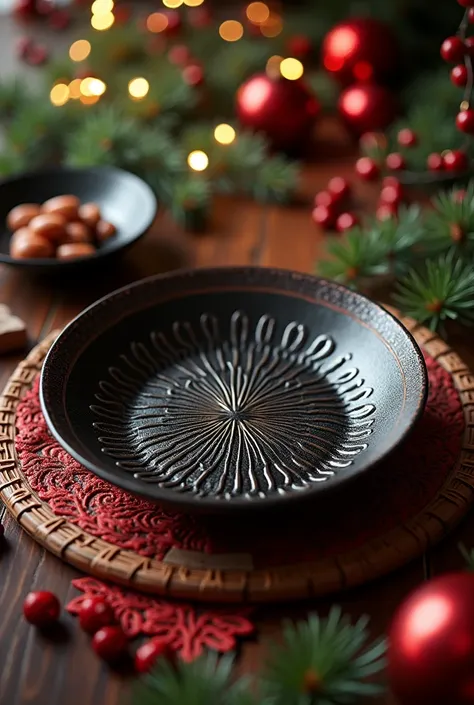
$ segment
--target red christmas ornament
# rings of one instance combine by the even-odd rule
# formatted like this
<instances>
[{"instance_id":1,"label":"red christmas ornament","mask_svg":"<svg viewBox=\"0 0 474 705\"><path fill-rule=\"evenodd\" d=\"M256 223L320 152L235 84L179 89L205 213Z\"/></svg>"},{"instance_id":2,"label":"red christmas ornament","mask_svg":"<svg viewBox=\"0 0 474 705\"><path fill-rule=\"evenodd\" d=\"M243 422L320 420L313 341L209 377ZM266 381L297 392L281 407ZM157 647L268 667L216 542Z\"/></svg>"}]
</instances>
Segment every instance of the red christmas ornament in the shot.
<instances>
[{"instance_id":1,"label":"red christmas ornament","mask_svg":"<svg viewBox=\"0 0 474 705\"><path fill-rule=\"evenodd\" d=\"M443 155L443 165L445 170L458 172L466 170L468 167L468 160L467 156L464 151L458 150L451 150Z\"/></svg>"},{"instance_id":2,"label":"red christmas ornament","mask_svg":"<svg viewBox=\"0 0 474 705\"><path fill-rule=\"evenodd\" d=\"M314 202L316 206L320 206L325 208L330 209L335 205L336 200L333 194L326 190L320 192L316 194Z\"/></svg>"},{"instance_id":3,"label":"red christmas ornament","mask_svg":"<svg viewBox=\"0 0 474 705\"><path fill-rule=\"evenodd\" d=\"M176 44L169 50L168 54L168 58L171 63L180 66L185 66L190 63L191 57L191 53L189 49L186 45L182 44Z\"/></svg>"},{"instance_id":4,"label":"red christmas ornament","mask_svg":"<svg viewBox=\"0 0 474 705\"><path fill-rule=\"evenodd\" d=\"M320 108L319 104L301 81L292 81L280 77L276 78L263 74L257 74L246 81L239 89L237 95L237 115L241 124L246 127L265 134L274 148L282 150L290 150L307 142L310 138L315 119L319 112Z\"/></svg>"},{"instance_id":5,"label":"red christmas ornament","mask_svg":"<svg viewBox=\"0 0 474 705\"><path fill-rule=\"evenodd\" d=\"M159 658L164 658L173 663L175 662L175 654L168 645L164 644L156 639L151 639L138 648L136 652L134 661L135 665L135 670L139 673L146 673L151 670Z\"/></svg>"},{"instance_id":6,"label":"red christmas ornament","mask_svg":"<svg viewBox=\"0 0 474 705\"><path fill-rule=\"evenodd\" d=\"M334 215L331 208L321 205L320 205L313 209L312 214L312 218L314 223L326 229L332 227L334 223Z\"/></svg>"},{"instance_id":7,"label":"red christmas ornament","mask_svg":"<svg viewBox=\"0 0 474 705\"><path fill-rule=\"evenodd\" d=\"M79 615L79 623L82 629L88 633L93 634L103 627L111 624L114 620L114 614L112 609L106 601L98 597L91 597L85 599L82 603Z\"/></svg>"},{"instance_id":8,"label":"red christmas ornament","mask_svg":"<svg viewBox=\"0 0 474 705\"><path fill-rule=\"evenodd\" d=\"M471 7L468 11L467 17L469 24L474 24L474 7Z\"/></svg>"},{"instance_id":9,"label":"red christmas ornament","mask_svg":"<svg viewBox=\"0 0 474 705\"><path fill-rule=\"evenodd\" d=\"M31 624L42 627L57 621L60 613L60 604L58 598L52 593L48 591L35 591L29 593L26 597L23 604L23 613L26 620Z\"/></svg>"},{"instance_id":10,"label":"red christmas ornament","mask_svg":"<svg viewBox=\"0 0 474 705\"><path fill-rule=\"evenodd\" d=\"M451 36L444 40L441 46L440 52L442 57L445 61L457 63L461 61L464 57L465 49L464 42L456 36Z\"/></svg>"},{"instance_id":11,"label":"red christmas ornament","mask_svg":"<svg viewBox=\"0 0 474 705\"><path fill-rule=\"evenodd\" d=\"M429 581L410 595L400 607L393 621L390 631L390 643L388 655L388 673L391 687L401 705L469 705L474 702L474 674L472 666L474 659L474 575L467 572L449 574Z\"/></svg>"},{"instance_id":12,"label":"red christmas ornament","mask_svg":"<svg viewBox=\"0 0 474 705\"><path fill-rule=\"evenodd\" d=\"M290 37L287 42L287 51L289 56L295 57L301 59L306 59L311 54L312 50L312 45L311 41L307 36L303 35L295 35L297 36Z\"/></svg>"},{"instance_id":13,"label":"red christmas ornament","mask_svg":"<svg viewBox=\"0 0 474 705\"><path fill-rule=\"evenodd\" d=\"M332 197L334 201L339 202L347 198L350 194L350 185L347 180L339 176L337 176L330 179L328 183L328 190Z\"/></svg>"},{"instance_id":14,"label":"red christmas ornament","mask_svg":"<svg viewBox=\"0 0 474 705\"><path fill-rule=\"evenodd\" d=\"M456 118L456 125L458 129L466 133L470 134L474 134L474 109L471 108L466 110L461 110L458 114Z\"/></svg>"},{"instance_id":15,"label":"red christmas ornament","mask_svg":"<svg viewBox=\"0 0 474 705\"><path fill-rule=\"evenodd\" d=\"M444 164L443 157L438 153L433 153L428 156L427 161L427 166L430 171L436 172L444 170Z\"/></svg>"},{"instance_id":16,"label":"red christmas ornament","mask_svg":"<svg viewBox=\"0 0 474 705\"><path fill-rule=\"evenodd\" d=\"M182 75L183 79L188 85L197 87L201 85L204 81L204 74L203 70L201 66L197 64L192 64L183 68Z\"/></svg>"},{"instance_id":17,"label":"red christmas ornament","mask_svg":"<svg viewBox=\"0 0 474 705\"><path fill-rule=\"evenodd\" d=\"M452 69L450 74L451 82L455 85L461 87L465 86L467 82L468 74L467 67L463 64L459 64Z\"/></svg>"},{"instance_id":18,"label":"red christmas ornament","mask_svg":"<svg viewBox=\"0 0 474 705\"><path fill-rule=\"evenodd\" d=\"M355 168L356 172L361 179L370 181L378 178L380 171L378 166L372 158L368 157L361 157L356 161Z\"/></svg>"},{"instance_id":19,"label":"red christmas ornament","mask_svg":"<svg viewBox=\"0 0 474 705\"><path fill-rule=\"evenodd\" d=\"M398 209L396 205L392 204L383 203L378 206L376 213L376 219L380 221L388 220L389 219L396 218L398 213Z\"/></svg>"},{"instance_id":20,"label":"red christmas ornament","mask_svg":"<svg viewBox=\"0 0 474 705\"><path fill-rule=\"evenodd\" d=\"M395 97L387 88L372 84L362 84L349 87L341 93L338 104L339 112L347 127L357 136L373 131L385 129L393 120L396 116L397 108Z\"/></svg>"},{"instance_id":21,"label":"red christmas ornament","mask_svg":"<svg viewBox=\"0 0 474 705\"><path fill-rule=\"evenodd\" d=\"M409 128L404 128L398 132L397 139L399 145L405 147L411 147L416 145L418 141L417 136L414 131Z\"/></svg>"},{"instance_id":22,"label":"red christmas ornament","mask_svg":"<svg viewBox=\"0 0 474 705\"><path fill-rule=\"evenodd\" d=\"M398 66L399 54L398 48L394 35L388 26L376 20L368 18L357 18L337 24L325 37L322 47L322 60L324 68L344 84L349 84L355 80L384 79L394 74Z\"/></svg>"},{"instance_id":23,"label":"red christmas ornament","mask_svg":"<svg viewBox=\"0 0 474 705\"><path fill-rule=\"evenodd\" d=\"M395 152L390 154L386 156L386 164L387 168L393 171L397 171L402 170L406 167L405 158L399 153Z\"/></svg>"},{"instance_id":24,"label":"red christmas ornament","mask_svg":"<svg viewBox=\"0 0 474 705\"><path fill-rule=\"evenodd\" d=\"M92 639L92 646L97 655L104 660L108 662L113 662L119 659L126 652L128 644L126 636L120 627L116 626L104 626L95 633Z\"/></svg>"},{"instance_id":25,"label":"red christmas ornament","mask_svg":"<svg viewBox=\"0 0 474 705\"><path fill-rule=\"evenodd\" d=\"M336 224L336 228L338 232L342 233L353 228L359 224L359 219L353 214L348 212L346 213L342 213L337 219Z\"/></svg>"}]
</instances>

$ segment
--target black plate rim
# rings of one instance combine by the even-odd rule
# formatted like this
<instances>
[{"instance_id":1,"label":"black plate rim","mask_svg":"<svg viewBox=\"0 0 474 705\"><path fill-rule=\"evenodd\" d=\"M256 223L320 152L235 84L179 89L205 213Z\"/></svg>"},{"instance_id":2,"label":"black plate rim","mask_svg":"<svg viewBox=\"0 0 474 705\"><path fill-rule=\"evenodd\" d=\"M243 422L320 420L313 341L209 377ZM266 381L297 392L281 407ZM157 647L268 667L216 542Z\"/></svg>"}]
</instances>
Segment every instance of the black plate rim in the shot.
<instances>
[{"instance_id":1,"label":"black plate rim","mask_svg":"<svg viewBox=\"0 0 474 705\"><path fill-rule=\"evenodd\" d=\"M395 315L373 300L334 281L309 274L281 268L252 266L220 266L208 268L180 269L144 278L119 288L102 297L86 308L65 326L47 353L41 369L39 392L41 408L49 430L58 443L77 461L100 478L132 494L183 511L222 513L239 513L247 511L271 509L321 497L326 493L339 489L342 485L347 486L357 478L365 475L377 466L397 448L406 441L424 412L429 392L428 372L422 352L413 336ZM403 335L417 364L419 386L418 405L405 429L392 446L369 462L355 475L347 476L340 474L327 483L317 484L302 493L292 493L263 498L256 498L249 501L244 498L233 498L229 501L213 498L196 498L192 495L182 495L151 486L142 489L132 476L125 474L116 476L105 467L91 461L64 439L47 407L45 396L46 379L55 354L68 334L85 317L108 302L137 288L176 277L210 276L219 271L236 273L263 272L304 279L320 286L328 286L347 293L369 306L379 315L386 316ZM62 398L64 404L64 391L67 385L64 377ZM82 351L77 351L72 367Z\"/></svg>"},{"instance_id":2,"label":"black plate rim","mask_svg":"<svg viewBox=\"0 0 474 705\"><path fill-rule=\"evenodd\" d=\"M140 177L132 172L113 166L96 166L83 168L65 167L59 167L35 171L23 172L12 177L0 179L0 190L3 185L22 181L26 179L55 177L67 174L79 174L85 178L91 173L99 172L113 176L122 174L134 179L148 195L152 205L150 218L144 227L132 237L124 240L119 240L104 250L98 250L95 254L70 260L65 260L33 258L16 259L0 251L0 263L13 267L28 269L34 269L38 271L46 271L50 270L61 271L95 263L108 257L124 251L133 245L148 232L154 221L158 210L158 201L156 195L149 185Z\"/></svg>"}]
</instances>

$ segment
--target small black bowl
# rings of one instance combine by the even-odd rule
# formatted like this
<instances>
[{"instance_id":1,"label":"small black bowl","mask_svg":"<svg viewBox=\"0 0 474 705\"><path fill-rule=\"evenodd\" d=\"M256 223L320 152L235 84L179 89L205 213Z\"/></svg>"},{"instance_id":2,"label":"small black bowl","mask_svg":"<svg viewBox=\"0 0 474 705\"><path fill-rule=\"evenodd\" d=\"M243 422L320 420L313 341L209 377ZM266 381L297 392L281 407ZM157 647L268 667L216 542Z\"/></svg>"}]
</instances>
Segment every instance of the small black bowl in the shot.
<instances>
[{"instance_id":1,"label":"small black bowl","mask_svg":"<svg viewBox=\"0 0 474 705\"><path fill-rule=\"evenodd\" d=\"M152 277L119 290L96 302L65 328L52 347L44 363L40 391L42 407L49 428L62 446L82 464L108 481L153 500L191 510L212 512L272 508L320 496L369 470L402 442L423 411L428 387L424 359L412 337L396 319L373 302L333 282L294 272L249 267L186 271Z\"/></svg>"},{"instance_id":2,"label":"small black bowl","mask_svg":"<svg viewBox=\"0 0 474 705\"><path fill-rule=\"evenodd\" d=\"M157 210L157 203L154 193L146 183L136 175L117 168L107 167L95 167L87 169L59 168L52 170L20 175L0 182L0 262L22 268L35 273L56 273L74 270L97 264L129 247L148 231L155 218ZM117 233L99 247L96 254L73 260L39 259L15 259L9 255L9 245L12 234L7 227L6 222L7 215L12 208L23 203L41 203L53 197L66 194L76 195L83 203L94 202L98 204L105 220L112 222L117 227Z\"/></svg>"}]
</instances>

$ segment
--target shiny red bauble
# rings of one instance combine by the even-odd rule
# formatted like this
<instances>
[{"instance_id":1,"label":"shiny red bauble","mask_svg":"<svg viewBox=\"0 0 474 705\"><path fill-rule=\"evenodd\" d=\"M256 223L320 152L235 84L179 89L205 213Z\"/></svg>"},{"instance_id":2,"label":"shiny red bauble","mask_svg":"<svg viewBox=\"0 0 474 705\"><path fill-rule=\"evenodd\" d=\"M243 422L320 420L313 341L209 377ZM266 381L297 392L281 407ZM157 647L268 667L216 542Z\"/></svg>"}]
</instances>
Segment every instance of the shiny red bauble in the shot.
<instances>
[{"instance_id":1,"label":"shiny red bauble","mask_svg":"<svg viewBox=\"0 0 474 705\"><path fill-rule=\"evenodd\" d=\"M427 161L427 167L430 171L435 172L444 171L444 161L442 155L438 153L433 153L428 156Z\"/></svg>"},{"instance_id":2,"label":"shiny red bauble","mask_svg":"<svg viewBox=\"0 0 474 705\"><path fill-rule=\"evenodd\" d=\"M374 180L380 175L380 170L376 162L372 158L368 157L362 157L357 160L355 167L356 172L361 179L369 181Z\"/></svg>"},{"instance_id":3,"label":"shiny red bauble","mask_svg":"<svg viewBox=\"0 0 474 705\"><path fill-rule=\"evenodd\" d=\"M97 655L104 660L111 663L116 661L126 653L128 645L127 638L121 628L117 626L104 626L95 633L92 639L92 646Z\"/></svg>"},{"instance_id":4,"label":"shiny red bauble","mask_svg":"<svg viewBox=\"0 0 474 705\"><path fill-rule=\"evenodd\" d=\"M466 66L463 64L459 64L452 69L450 74L451 82L455 85L461 87L465 86L467 82L468 76L468 72Z\"/></svg>"},{"instance_id":5,"label":"shiny red bauble","mask_svg":"<svg viewBox=\"0 0 474 705\"><path fill-rule=\"evenodd\" d=\"M451 36L444 40L441 46L440 52L442 57L445 61L457 63L461 61L464 57L465 49L464 42L456 36Z\"/></svg>"},{"instance_id":6,"label":"shiny red bauble","mask_svg":"<svg viewBox=\"0 0 474 705\"><path fill-rule=\"evenodd\" d=\"M357 84L346 89L341 93L338 104L339 113L349 130L358 137L365 133L385 129L395 118L397 111L397 102L391 91L384 87L373 84Z\"/></svg>"},{"instance_id":7,"label":"shiny red bauble","mask_svg":"<svg viewBox=\"0 0 474 705\"><path fill-rule=\"evenodd\" d=\"M23 605L23 613L25 618L29 623L40 627L49 625L57 621L60 613L60 604L58 598L52 593L48 591L33 591L28 594L25 599Z\"/></svg>"},{"instance_id":8,"label":"shiny red bauble","mask_svg":"<svg viewBox=\"0 0 474 705\"><path fill-rule=\"evenodd\" d=\"M339 202L347 198L350 194L351 190L349 182L344 178L339 176L335 176L330 179L327 187L328 191L336 202Z\"/></svg>"},{"instance_id":9,"label":"shiny red bauble","mask_svg":"<svg viewBox=\"0 0 474 705\"><path fill-rule=\"evenodd\" d=\"M175 661L175 654L172 650L169 645L161 643L157 640L151 639L138 648L136 652L134 661L136 673L148 673L160 658L164 658L172 663Z\"/></svg>"},{"instance_id":10,"label":"shiny red bauble","mask_svg":"<svg viewBox=\"0 0 474 705\"><path fill-rule=\"evenodd\" d=\"M399 62L399 52L396 40L390 28L380 21L369 18L354 18L340 23L333 27L325 37L322 46L322 62L326 70L344 84L349 84L357 80L366 80L370 79L383 80L393 75L397 70Z\"/></svg>"},{"instance_id":11,"label":"shiny red bauble","mask_svg":"<svg viewBox=\"0 0 474 705\"><path fill-rule=\"evenodd\" d=\"M404 128L398 132L397 139L399 145L405 147L411 147L416 145L418 141L417 135L412 129L408 128Z\"/></svg>"},{"instance_id":12,"label":"shiny red bauble","mask_svg":"<svg viewBox=\"0 0 474 705\"><path fill-rule=\"evenodd\" d=\"M401 190L395 186L387 185L382 188L380 195L380 204L399 205L401 200Z\"/></svg>"},{"instance_id":13,"label":"shiny red bauble","mask_svg":"<svg viewBox=\"0 0 474 705\"><path fill-rule=\"evenodd\" d=\"M393 171L399 171L405 169L406 165L405 159L399 152L394 152L387 155L386 160L386 164L387 168Z\"/></svg>"},{"instance_id":14,"label":"shiny red bauble","mask_svg":"<svg viewBox=\"0 0 474 705\"><path fill-rule=\"evenodd\" d=\"M456 125L458 129L466 133L470 134L474 134L474 109L470 108L466 110L461 110L458 114L456 118Z\"/></svg>"},{"instance_id":15,"label":"shiny red bauble","mask_svg":"<svg viewBox=\"0 0 474 705\"><path fill-rule=\"evenodd\" d=\"M82 629L88 633L93 634L103 627L112 624L114 620L114 612L108 603L103 599L99 597L90 597L83 600L79 613L79 623Z\"/></svg>"},{"instance_id":16,"label":"shiny red bauble","mask_svg":"<svg viewBox=\"0 0 474 705\"><path fill-rule=\"evenodd\" d=\"M388 674L391 687L400 705L472 705L474 701L474 575L467 572L449 574L430 581L412 593L399 609L392 624L389 635L390 641L388 655Z\"/></svg>"},{"instance_id":17,"label":"shiny red bauble","mask_svg":"<svg viewBox=\"0 0 474 705\"><path fill-rule=\"evenodd\" d=\"M445 170L449 171L460 172L465 171L468 167L469 162L466 153L460 150L451 150L443 154L443 166Z\"/></svg>"},{"instance_id":18,"label":"shiny red bauble","mask_svg":"<svg viewBox=\"0 0 474 705\"><path fill-rule=\"evenodd\" d=\"M273 148L285 151L306 143L310 138L315 119L320 110L320 105L307 88L303 82L287 80L281 77L273 78L263 73L255 75L246 81L238 90L236 100L236 108L238 119L243 126L266 135Z\"/></svg>"},{"instance_id":19,"label":"shiny red bauble","mask_svg":"<svg viewBox=\"0 0 474 705\"><path fill-rule=\"evenodd\" d=\"M336 230L341 233L356 227L359 223L358 217L351 213L347 212L339 215L336 221Z\"/></svg>"}]
</instances>

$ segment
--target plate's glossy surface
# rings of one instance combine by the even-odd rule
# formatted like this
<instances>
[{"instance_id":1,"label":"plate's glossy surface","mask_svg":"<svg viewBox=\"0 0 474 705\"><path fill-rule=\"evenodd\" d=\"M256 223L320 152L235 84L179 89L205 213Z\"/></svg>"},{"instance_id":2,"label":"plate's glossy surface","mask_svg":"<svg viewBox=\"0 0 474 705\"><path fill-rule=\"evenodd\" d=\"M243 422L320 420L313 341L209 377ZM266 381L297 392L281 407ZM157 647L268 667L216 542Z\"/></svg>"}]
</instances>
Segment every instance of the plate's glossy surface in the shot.
<instances>
[{"instance_id":1,"label":"plate's glossy surface","mask_svg":"<svg viewBox=\"0 0 474 705\"><path fill-rule=\"evenodd\" d=\"M96 167L85 169L75 169L63 168L17 176L0 182L0 262L14 266L26 268L37 273L68 272L100 263L112 255L127 248L144 235L153 223L157 210L157 202L152 190L145 182L135 175L117 168L107 167ZM12 208L22 203L42 203L50 198L70 193L80 198L81 202L94 202L99 205L104 219L113 223L117 229L117 233L102 244L94 255L73 260L39 259L14 259L8 254L11 234L6 225L6 218Z\"/></svg>"},{"instance_id":2,"label":"plate's glossy surface","mask_svg":"<svg viewBox=\"0 0 474 705\"><path fill-rule=\"evenodd\" d=\"M334 283L301 274L260 268L226 268L183 272L151 278L112 293L85 311L64 330L48 353L42 373L41 398L46 420L54 435L75 458L102 477L129 490L166 503L211 510L268 506L317 493L335 486L374 465L402 441L423 410L427 391L426 371L422 355L408 332L390 315L374 303Z\"/></svg>"}]
</instances>

